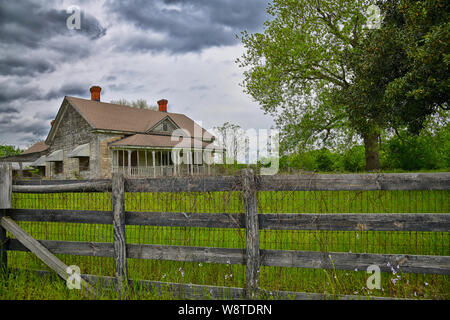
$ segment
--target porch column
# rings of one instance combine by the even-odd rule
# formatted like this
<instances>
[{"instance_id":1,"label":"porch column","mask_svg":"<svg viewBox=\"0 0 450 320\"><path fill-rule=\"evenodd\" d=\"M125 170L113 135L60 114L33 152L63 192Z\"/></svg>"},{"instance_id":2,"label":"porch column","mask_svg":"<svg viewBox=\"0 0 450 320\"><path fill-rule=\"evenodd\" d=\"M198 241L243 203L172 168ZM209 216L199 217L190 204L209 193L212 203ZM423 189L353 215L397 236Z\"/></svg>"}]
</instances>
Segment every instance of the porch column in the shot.
<instances>
[{"instance_id":1,"label":"porch column","mask_svg":"<svg viewBox=\"0 0 450 320\"><path fill-rule=\"evenodd\" d=\"M156 173L155 162L155 151L152 151L153 168L153 174L154 178L156 177Z\"/></svg>"},{"instance_id":2,"label":"porch column","mask_svg":"<svg viewBox=\"0 0 450 320\"><path fill-rule=\"evenodd\" d=\"M125 150L120 150L122 153L122 173L125 173Z\"/></svg>"},{"instance_id":3,"label":"porch column","mask_svg":"<svg viewBox=\"0 0 450 320\"><path fill-rule=\"evenodd\" d=\"M210 167L212 155L212 152L206 151L207 153L207 161L208 171L208 175L211 175Z\"/></svg>"},{"instance_id":4,"label":"porch column","mask_svg":"<svg viewBox=\"0 0 450 320\"><path fill-rule=\"evenodd\" d=\"M145 172L147 176L148 168L147 153L147 150L145 150Z\"/></svg>"},{"instance_id":5,"label":"porch column","mask_svg":"<svg viewBox=\"0 0 450 320\"><path fill-rule=\"evenodd\" d=\"M136 168L138 176L140 176L139 163L139 150L136 150L137 156L137 170Z\"/></svg>"},{"instance_id":6,"label":"porch column","mask_svg":"<svg viewBox=\"0 0 450 320\"><path fill-rule=\"evenodd\" d=\"M191 150L189 153L190 162L189 160L190 164L190 174L193 175L193 169L194 165L193 161L194 163L193 158L193 153Z\"/></svg>"},{"instance_id":7,"label":"porch column","mask_svg":"<svg viewBox=\"0 0 450 320\"><path fill-rule=\"evenodd\" d=\"M131 178L131 154L130 150L127 150L128 154L128 174Z\"/></svg>"},{"instance_id":8,"label":"porch column","mask_svg":"<svg viewBox=\"0 0 450 320\"><path fill-rule=\"evenodd\" d=\"M176 176L177 171L176 164L177 166L175 159L176 159L176 155L177 151L175 150L170 151L172 152L171 156L173 165L173 176Z\"/></svg>"}]
</instances>

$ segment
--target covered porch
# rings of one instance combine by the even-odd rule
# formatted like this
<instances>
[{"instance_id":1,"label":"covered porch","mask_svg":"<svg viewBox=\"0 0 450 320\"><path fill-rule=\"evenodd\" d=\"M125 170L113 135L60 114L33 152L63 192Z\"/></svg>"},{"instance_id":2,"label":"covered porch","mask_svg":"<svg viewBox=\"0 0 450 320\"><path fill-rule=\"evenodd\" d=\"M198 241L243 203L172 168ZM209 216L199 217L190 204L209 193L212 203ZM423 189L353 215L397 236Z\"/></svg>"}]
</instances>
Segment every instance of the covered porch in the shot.
<instances>
[{"instance_id":1,"label":"covered porch","mask_svg":"<svg viewBox=\"0 0 450 320\"><path fill-rule=\"evenodd\" d=\"M123 173L125 177L134 178L142 178L171 176L202 175L209 175L213 174L214 168L211 166L213 162L213 150L154 148L148 147L146 148L116 148L111 150L112 154L112 172L115 173L119 172Z\"/></svg>"}]
</instances>

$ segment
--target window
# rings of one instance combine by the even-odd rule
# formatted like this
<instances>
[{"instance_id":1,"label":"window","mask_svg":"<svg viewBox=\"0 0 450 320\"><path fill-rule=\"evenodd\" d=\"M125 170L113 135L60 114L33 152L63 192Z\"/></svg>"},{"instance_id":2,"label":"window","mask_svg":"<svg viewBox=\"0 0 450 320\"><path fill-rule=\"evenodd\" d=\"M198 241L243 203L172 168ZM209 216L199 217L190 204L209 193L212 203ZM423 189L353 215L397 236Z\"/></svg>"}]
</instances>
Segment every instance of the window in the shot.
<instances>
[{"instance_id":1,"label":"window","mask_svg":"<svg viewBox=\"0 0 450 320\"><path fill-rule=\"evenodd\" d=\"M89 162L90 158L88 157L79 157L79 172L86 171L90 170L89 169Z\"/></svg>"},{"instance_id":2,"label":"window","mask_svg":"<svg viewBox=\"0 0 450 320\"><path fill-rule=\"evenodd\" d=\"M163 123L163 131L168 131L168 128L167 123Z\"/></svg>"},{"instance_id":3,"label":"window","mask_svg":"<svg viewBox=\"0 0 450 320\"><path fill-rule=\"evenodd\" d=\"M61 161L57 161L53 162L53 170L54 174L59 174L63 173L63 162Z\"/></svg>"}]
</instances>

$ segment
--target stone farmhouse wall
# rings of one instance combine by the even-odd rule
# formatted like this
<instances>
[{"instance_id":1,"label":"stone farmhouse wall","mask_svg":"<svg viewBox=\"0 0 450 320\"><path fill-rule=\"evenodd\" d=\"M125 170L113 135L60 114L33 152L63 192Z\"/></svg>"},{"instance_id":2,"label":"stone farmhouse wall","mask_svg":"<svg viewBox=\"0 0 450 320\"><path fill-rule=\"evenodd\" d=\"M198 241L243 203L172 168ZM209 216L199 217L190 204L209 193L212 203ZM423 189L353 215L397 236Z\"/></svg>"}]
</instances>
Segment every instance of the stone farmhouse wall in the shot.
<instances>
[{"instance_id":1,"label":"stone farmhouse wall","mask_svg":"<svg viewBox=\"0 0 450 320\"><path fill-rule=\"evenodd\" d=\"M86 121L72 106L68 105L64 115L48 151L49 154L57 150L63 150L63 172L59 174L51 173L52 179L75 179L79 177L86 179L111 178L111 162L112 156L107 146L108 142L119 139L121 136L117 135L97 133L92 132L92 128ZM90 153L89 170L85 171L79 171L79 158L68 158L67 154L78 146L86 143L90 143ZM48 162L46 169L47 177L50 177L50 170Z\"/></svg>"}]
</instances>

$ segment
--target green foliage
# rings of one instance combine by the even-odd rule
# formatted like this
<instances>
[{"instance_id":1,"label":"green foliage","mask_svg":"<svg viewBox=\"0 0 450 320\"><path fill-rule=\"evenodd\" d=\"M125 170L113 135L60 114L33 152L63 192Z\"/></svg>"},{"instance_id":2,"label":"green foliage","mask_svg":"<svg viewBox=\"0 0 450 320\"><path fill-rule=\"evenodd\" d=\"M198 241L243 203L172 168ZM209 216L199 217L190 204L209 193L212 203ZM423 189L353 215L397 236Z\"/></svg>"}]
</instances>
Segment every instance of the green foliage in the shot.
<instances>
[{"instance_id":1,"label":"green foliage","mask_svg":"<svg viewBox=\"0 0 450 320\"><path fill-rule=\"evenodd\" d=\"M386 89L385 96L386 101L393 110L393 114L408 124L409 131L416 134L424 127L424 121L428 115L436 113L439 108L444 108L448 110L449 91L450 81L448 76L449 72L450 28L449 15L450 5L449 1L433 0L422 1L410 0L395 1L396 7L391 7L391 11L403 18L404 22L401 29L397 31L399 35L399 44L405 54L404 64L406 68L405 72L389 84Z\"/></svg>"},{"instance_id":2,"label":"green foliage","mask_svg":"<svg viewBox=\"0 0 450 320\"><path fill-rule=\"evenodd\" d=\"M341 132L348 130L348 116L343 105L334 98L336 91L350 85L347 67L343 62L347 51L359 46L359 42L365 32L364 25L366 21L365 13L370 2L362 0L323 0L319 1L301 0L296 1L284 0L274 0L268 7L267 12L273 17L265 25L264 33L250 34L244 31L241 38L247 52L236 62L245 69L243 86L246 92L259 102L263 110L276 118L276 123L282 133L282 148L290 152L314 145L316 142L325 143L341 139Z\"/></svg>"},{"instance_id":3,"label":"green foliage","mask_svg":"<svg viewBox=\"0 0 450 320\"><path fill-rule=\"evenodd\" d=\"M450 127L448 124L444 129L434 135L428 131L424 131L420 134L416 136L412 135L408 135L407 131L402 131L387 142L386 149L386 155L382 165L387 168L409 170L429 170L445 168L450 168Z\"/></svg>"},{"instance_id":4,"label":"green foliage","mask_svg":"<svg viewBox=\"0 0 450 320\"><path fill-rule=\"evenodd\" d=\"M18 147L17 147L10 145L0 145L0 157L4 157L16 155L20 154L23 150L22 150Z\"/></svg>"},{"instance_id":5,"label":"green foliage","mask_svg":"<svg viewBox=\"0 0 450 320\"><path fill-rule=\"evenodd\" d=\"M134 101L129 101L125 99L120 99L118 100L111 100L110 103L115 104L127 106L141 109L145 109L157 111L158 109L158 107L157 106L149 105L145 99L138 99Z\"/></svg>"},{"instance_id":6,"label":"green foliage","mask_svg":"<svg viewBox=\"0 0 450 320\"><path fill-rule=\"evenodd\" d=\"M441 112L441 117L433 117L426 121L426 126L419 135L413 135L409 134L407 129L405 128L392 137L385 137L381 144L381 150L380 154L381 162L381 168L388 171L397 170L409 171L426 170L450 170L450 125L448 112ZM355 145L348 148L341 148L334 152L324 148L317 150L310 150L281 157L280 162L280 171L286 171L290 168L299 170L329 172L361 172L365 171L365 148L361 145Z\"/></svg>"},{"instance_id":7,"label":"green foliage","mask_svg":"<svg viewBox=\"0 0 450 320\"><path fill-rule=\"evenodd\" d=\"M238 62L240 67L245 68L243 86L246 92L259 102L264 111L274 116L281 135L281 151L287 153L325 147L334 148L356 133L365 140L367 149L365 153L367 169L378 169L378 149L374 141L387 130L407 127L410 133L417 134L424 128L427 117L437 113L439 109L448 109L450 25L448 21L449 2L437 0L422 1L410 0L373 1L328 0L273 0L267 11L272 17L265 25L265 32L252 34L243 31L241 39L246 51ZM375 3L381 8L383 21L379 29L366 28L366 8ZM360 164L347 162L347 167ZM321 155L322 162L327 156ZM322 167L329 166L323 161Z\"/></svg>"},{"instance_id":8,"label":"green foliage","mask_svg":"<svg viewBox=\"0 0 450 320\"><path fill-rule=\"evenodd\" d=\"M365 151L363 146L358 145L344 151L342 155L340 161L341 159L340 167L343 171L354 172L360 172L364 171L365 165Z\"/></svg>"}]
</instances>

